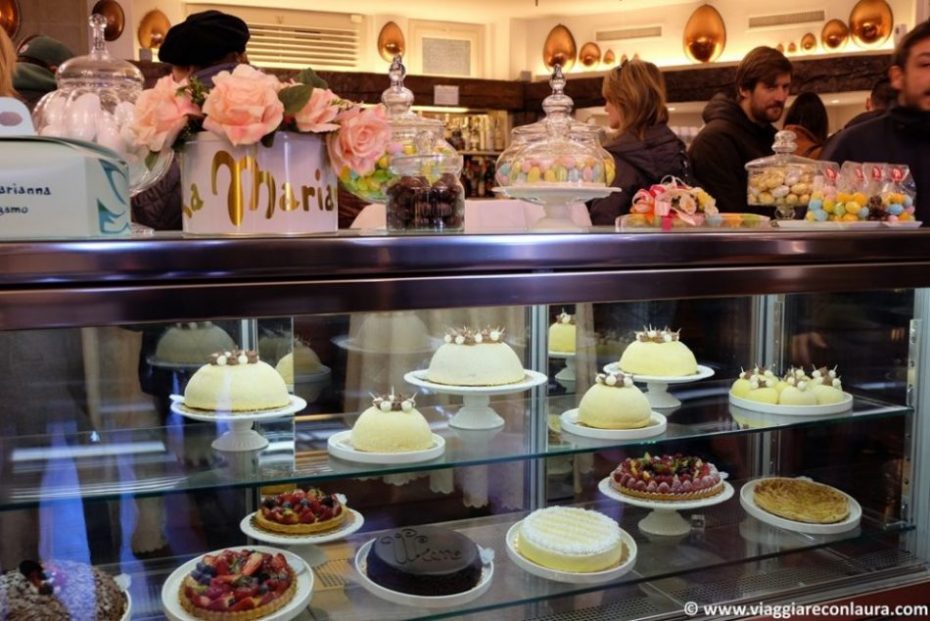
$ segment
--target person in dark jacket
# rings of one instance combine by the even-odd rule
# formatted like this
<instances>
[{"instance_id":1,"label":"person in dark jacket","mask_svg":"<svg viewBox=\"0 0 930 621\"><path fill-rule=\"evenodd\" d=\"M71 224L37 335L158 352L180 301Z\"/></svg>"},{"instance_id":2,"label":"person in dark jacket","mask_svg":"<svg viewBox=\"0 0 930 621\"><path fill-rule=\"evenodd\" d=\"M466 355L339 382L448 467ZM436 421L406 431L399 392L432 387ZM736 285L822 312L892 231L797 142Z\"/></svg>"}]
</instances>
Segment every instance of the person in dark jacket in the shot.
<instances>
[{"instance_id":1,"label":"person in dark jacket","mask_svg":"<svg viewBox=\"0 0 930 621\"><path fill-rule=\"evenodd\" d=\"M592 223L596 225L612 225L617 217L629 212L633 196L640 189L661 181L663 177L671 175L684 179L687 175L687 158L684 144L667 126L668 116L664 78L656 66L650 63L635 59L611 70L604 78L603 94L610 127L617 131L616 136L603 146L613 155L616 165L616 176L612 185L623 189L605 198L593 201L589 205Z\"/></svg>"},{"instance_id":2,"label":"person in dark jacket","mask_svg":"<svg viewBox=\"0 0 930 621\"><path fill-rule=\"evenodd\" d=\"M232 71L236 65L248 62L245 50L250 34L247 25L239 18L213 9L189 15L186 20L170 28L159 51L159 59L172 65L172 75L177 82L190 76L196 78L209 88L213 85L212 79L221 71ZM180 230L182 226L182 200L180 170L176 159L165 175L151 187L132 199L132 221L158 230Z\"/></svg>"},{"instance_id":3,"label":"person in dark jacket","mask_svg":"<svg viewBox=\"0 0 930 621\"><path fill-rule=\"evenodd\" d=\"M898 92L891 84L888 76L881 76L873 85L870 95L866 100L865 106L866 110L849 120L844 127L844 129L854 126L882 115L897 102Z\"/></svg>"},{"instance_id":4,"label":"person in dark jacket","mask_svg":"<svg viewBox=\"0 0 930 621\"><path fill-rule=\"evenodd\" d=\"M776 131L772 124L780 119L784 111L791 81L792 64L783 54L770 47L757 47L746 55L737 68L735 98L723 93L716 94L706 106L702 115L706 124L692 142L689 153L692 172L700 186L715 198L721 211L743 211L746 207L747 173L744 166L750 161L773 153L772 146Z\"/></svg>"},{"instance_id":5,"label":"person in dark jacket","mask_svg":"<svg viewBox=\"0 0 930 621\"><path fill-rule=\"evenodd\" d=\"M890 83L899 93L897 103L887 114L844 130L824 151L823 159L842 163L848 160L861 162L868 161L908 165L916 187L916 220L930 222L930 22L923 22L902 38L895 51L889 71Z\"/></svg>"}]
</instances>

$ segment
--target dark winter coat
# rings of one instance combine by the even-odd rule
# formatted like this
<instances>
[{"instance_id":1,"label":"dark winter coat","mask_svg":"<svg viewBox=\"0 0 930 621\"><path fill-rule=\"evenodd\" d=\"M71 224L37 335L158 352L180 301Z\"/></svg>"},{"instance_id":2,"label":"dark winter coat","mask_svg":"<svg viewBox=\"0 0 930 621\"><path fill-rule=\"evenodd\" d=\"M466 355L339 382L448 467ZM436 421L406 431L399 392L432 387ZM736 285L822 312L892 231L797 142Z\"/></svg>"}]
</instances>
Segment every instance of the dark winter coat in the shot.
<instances>
[{"instance_id":1,"label":"dark winter coat","mask_svg":"<svg viewBox=\"0 0 930 621\"><path fill-rule=\"evenodd\" d=\"M746 210L747 186L747 172L744 165L752 160L774 154L772 148L776 130L770 123L760 124L750 119L735 100L721 93L714 96L707 105L702 114L705 125L695 138L689 150L689 155L692 173L700 186L716 199L717 208L725 212L740 212Z\"/></svg>"},{"instance_id":2,"label":"dark winter coat","mask_svg":"<svg viewBox=\"0 0 930 621\"><path fill-rule=\"evenodd\" d=\"M659 182L667 175L673 175L685 180L688 176L685 146L677 136L664 123L647 129L642 140L629 132L621 135L603 146L613 155L616 165L616 176L611 186L622 188L622 192L615 193L605 198L592 201L589 206L592 223L596 225L612 225L618 216L629 213L633 196L638 190Z\"/></svg>"},{"instance_id":3,"label":"dark winter coat","mask_svg":"<svg viewBox=\"0 0 930 621\"><path fill-rule=\"evenodd\" d=\"M916 187L917 196L916 209L916 220L930 223L930 112L924 112L913 108L895 107L884 115L843 130L824 150L822 159L842 163L846 161L865 162L883 162L908 165Z\"/></svg>"}]
</instances>

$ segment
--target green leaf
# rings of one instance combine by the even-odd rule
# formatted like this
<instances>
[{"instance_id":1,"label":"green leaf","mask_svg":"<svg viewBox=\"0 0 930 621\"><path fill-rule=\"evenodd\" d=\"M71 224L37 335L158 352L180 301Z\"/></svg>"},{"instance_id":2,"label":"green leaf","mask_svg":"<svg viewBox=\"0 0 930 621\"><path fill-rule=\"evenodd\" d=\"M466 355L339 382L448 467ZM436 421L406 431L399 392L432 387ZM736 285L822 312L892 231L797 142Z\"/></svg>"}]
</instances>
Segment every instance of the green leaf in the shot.
<instances>
[{"instance_id":1,"label":"green leaf","mask_svg":"<svg viewBox=\"0 0 930 621\"><path fill-rule=\"evenodd\" d=\"M152 170L157 162L159 157L159 152L149 151L145 158L145 165L147 169Z\"/></svg>"},{"instance_id":2,"label":"green leaf","mask_svg":"<svg viewBox=\"0 0 930 621\"><path fill-rule=\"evenodd\" d=\"M279 99L284 105L284 114L290 116L295 115L306 106L310 99L313 91L313 87L305 84L300 84L288 87L281 90L278 94Z\"/></svg>"},{"instance_id":3,"label":"green leaf","mask_svg":"<svg viewBox=\"0 0 930 621\"><path fill-rule=\"evenodd\" d=\"M308 67L297 74L295 78L297 82L317 88L328 89L328 83L317 75L313 69Z\"/></svg>"}]
</instances>

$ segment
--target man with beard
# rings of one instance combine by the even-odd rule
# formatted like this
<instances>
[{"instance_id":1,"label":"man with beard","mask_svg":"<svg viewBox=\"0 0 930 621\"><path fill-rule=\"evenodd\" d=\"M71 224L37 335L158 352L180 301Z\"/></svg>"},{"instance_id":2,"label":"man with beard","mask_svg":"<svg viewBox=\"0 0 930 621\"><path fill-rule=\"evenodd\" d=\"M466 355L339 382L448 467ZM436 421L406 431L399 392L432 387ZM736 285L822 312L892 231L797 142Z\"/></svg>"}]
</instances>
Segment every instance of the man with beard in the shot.
<instances>
[{"instance_id":1,"label":"man with beard","mask_svg":"<svg viewBox=\"0 0 930 621\"><path fill-rule=\"evenodd\" d=\"M717 200L717 206L724 211L744 211L746 207L747 173L744 167L747 162L773 153L772 147L776 130L771 124L782 118L791 82L792 65L783 54L772 48L756 47L746 55L737 68L734 97L724 93L717 93L708 103L702 114L705 125L692 143L689 152L693 174L701 186Z\"/></svg>"},{"instance_id":2,"label":"man with beard","mask_svg":"<svg viewBox=\"0 0 930 621\"><path fill-rule=\"evenodd\" d=\"M903 37L896 48L889 74L891 84L898 92L897 104L884 115L844 130L824 151L823 159L842 163L848 160L859 161L883 162L908 165L916 187L916 220L930 222L930 22L923 22Z\"/></svg>"}]
</instances>

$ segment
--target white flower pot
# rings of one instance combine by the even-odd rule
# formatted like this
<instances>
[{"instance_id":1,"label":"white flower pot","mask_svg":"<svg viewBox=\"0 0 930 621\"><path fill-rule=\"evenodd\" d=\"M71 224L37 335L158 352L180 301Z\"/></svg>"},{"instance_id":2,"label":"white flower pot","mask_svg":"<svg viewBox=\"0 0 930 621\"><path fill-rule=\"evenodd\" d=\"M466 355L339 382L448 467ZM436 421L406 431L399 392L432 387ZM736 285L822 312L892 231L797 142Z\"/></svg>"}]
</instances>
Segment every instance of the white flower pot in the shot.
<instances>
[{"instance_id":1,"label":"white flower pot","mask_svg":"<svg viewBox=\"0 0 930 621\"><path fill-rule=\"evenodd\" d=\"M206 235L295 234L329 232L338 230L337 179L330 166L323 137L319 135L278 132L270 149L260 144L235 147L225 139L208 132L203 132L186 144L180 158L183 208L183 230L188 233Z\"/></svg>"}]
</instances>

